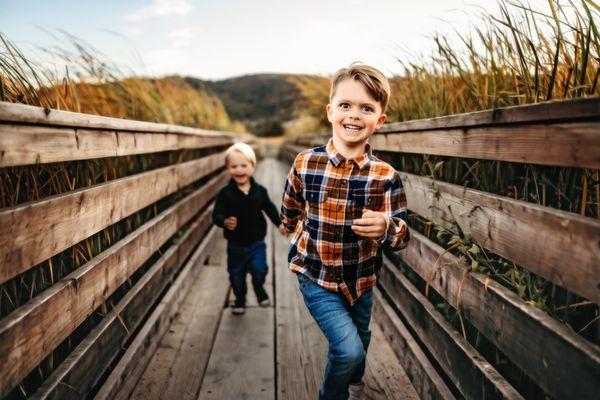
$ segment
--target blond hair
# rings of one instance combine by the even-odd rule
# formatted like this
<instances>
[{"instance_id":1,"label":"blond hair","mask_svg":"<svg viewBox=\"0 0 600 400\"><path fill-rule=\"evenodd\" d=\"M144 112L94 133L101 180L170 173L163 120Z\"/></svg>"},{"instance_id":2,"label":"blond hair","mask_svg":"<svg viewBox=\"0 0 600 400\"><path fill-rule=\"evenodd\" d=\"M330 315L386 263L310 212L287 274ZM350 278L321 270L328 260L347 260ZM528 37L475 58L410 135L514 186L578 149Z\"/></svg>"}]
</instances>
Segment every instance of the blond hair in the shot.
<instances>
[{"instance_id":1,"label":"blond hair","mask_svg":"<svg viewBox=\"0 0 600 400\"><path fill-rule=\"evenodd\" d=\"M388 104L391 92L389 82L385 75L376 68L360 63L354 62L347 68L343 68L337 71L331 79L330 102L333 98L338 84L347 79L353 79L360 82L364 85L368 92L382 107L382 112L385 112Z\"/></svg>"},{"instance_id":2,"label":"blond hair","mask_svg":"<svg viewBox=\"0 0 600 400\"><path fill-rule=\"evenodd\" d=\"M239 142L232 145L226 150L225 155L225 161L227 165L228 159L230 154L234 152L238 152L245 156L247 160L251 162L253 166L256 166L256 156L254 151L251 146L243 142Z\"/></svg>"}]
</instances>

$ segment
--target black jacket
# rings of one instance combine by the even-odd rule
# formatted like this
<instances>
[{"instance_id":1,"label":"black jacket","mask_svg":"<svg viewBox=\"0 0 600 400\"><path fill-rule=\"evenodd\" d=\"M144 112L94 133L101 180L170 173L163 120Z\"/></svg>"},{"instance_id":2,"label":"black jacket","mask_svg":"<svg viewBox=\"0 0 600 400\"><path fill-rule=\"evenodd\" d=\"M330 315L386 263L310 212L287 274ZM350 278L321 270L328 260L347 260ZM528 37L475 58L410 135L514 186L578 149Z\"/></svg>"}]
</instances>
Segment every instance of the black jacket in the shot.
<instances>
[{"instance_id":1,"label":"black jacket","mask_svg":"<svg viewBox=\"0 0 600 400\"><path fill-rule=\"evenodd\" d=\"M264 211L272 222L278 227L281 223L277 209L269 197L266 188L259 184L252 178L250 178L251 186L247 195L241 191L233 180L220 190L216 197L213 215L213 220L216 225L224 229L224 235L227 240L236 245L248 245L260 240L263 240L266 234L266 221L263 215L262 211ZM237 227L232 231L224 227L224 220L231 216L237 217Z\"/></svg>"}]
</instances>

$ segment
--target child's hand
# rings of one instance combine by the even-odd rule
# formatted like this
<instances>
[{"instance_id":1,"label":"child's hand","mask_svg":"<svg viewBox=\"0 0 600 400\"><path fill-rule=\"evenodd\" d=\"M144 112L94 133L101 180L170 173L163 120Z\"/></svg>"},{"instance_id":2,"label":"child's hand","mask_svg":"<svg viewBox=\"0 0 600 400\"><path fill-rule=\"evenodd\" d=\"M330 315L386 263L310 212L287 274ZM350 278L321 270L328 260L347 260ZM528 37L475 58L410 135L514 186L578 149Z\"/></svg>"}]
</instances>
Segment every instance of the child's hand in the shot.
<instances>
[{"instance_id":1,"label":"child's hand","mask_svg":"<svg viewBox=\"0 0 600 400\"><path fill-rule=\"evenodd\" d=\"M279 225L279 231L283 236L288 237L289 235L289 233L284 226L283 223Z\"/></svg>"},{"instance_id":2,"label":"child's hand","mask_svg":"<svg viewBox=\"0 0 600 400\"><path fill-rule=\"evenodd\" d=\"M385 232L387 227L387 223L385 215L383 213L365 209L363 209L361 218L354 220L351 229L357 234L364 237L373 238L381 238Z\"/></svg>"},{"instance_id":3,"label":"child's hand","mask_svg":"<svg viewBox=\"0 0 600 400\"><path fill-rule=\"evenodd\" d=\"M234 230L237 226L237 218L233 216L226 218L223 225L229 230Z\"/></svg>"}]
</instances>

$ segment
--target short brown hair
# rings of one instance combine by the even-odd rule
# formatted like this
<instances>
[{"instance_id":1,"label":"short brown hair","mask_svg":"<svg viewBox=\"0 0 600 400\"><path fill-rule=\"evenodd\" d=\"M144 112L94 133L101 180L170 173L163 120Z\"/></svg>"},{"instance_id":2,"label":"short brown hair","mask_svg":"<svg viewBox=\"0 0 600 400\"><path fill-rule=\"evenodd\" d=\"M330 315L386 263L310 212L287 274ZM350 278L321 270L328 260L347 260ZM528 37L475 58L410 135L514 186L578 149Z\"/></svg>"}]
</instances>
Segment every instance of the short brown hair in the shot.
<instances>
[{"instance_id":1,"label":"short brown hair","mask_svg":"<svg viewBox=\"0 0 600 400\"><path fill-rule=\"evenodd\" d=\"M383 113L386 110L390 96L390 88L389 81L382 72L375 68L358 62L354 62L347 68L343 68L337 71L331 79L330 101L334 96L337 86L341 81L352 78L362 83L373 98L380 103Z\"/></svg>"}]
</instances>

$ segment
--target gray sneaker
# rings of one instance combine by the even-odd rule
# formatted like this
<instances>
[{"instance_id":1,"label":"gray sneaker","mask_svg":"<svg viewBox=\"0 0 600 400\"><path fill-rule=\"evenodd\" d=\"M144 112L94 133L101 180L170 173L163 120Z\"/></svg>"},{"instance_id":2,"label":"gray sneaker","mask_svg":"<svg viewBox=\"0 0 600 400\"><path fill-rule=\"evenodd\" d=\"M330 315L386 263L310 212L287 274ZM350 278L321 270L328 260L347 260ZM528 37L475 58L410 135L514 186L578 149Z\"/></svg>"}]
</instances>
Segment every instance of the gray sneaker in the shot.
<instances>
[{"instance_id":1,"label":"gray sneaker","mask_svg":"<svg viewBox=\"0 0 600 400\"><path fill-rule=\"evenodd\" d=\"M365 383L361 382L360 383L350 384L349 387L349 395L348 400L366 400L366 398L364 390L364 384Z\"/></svg>"},{"instance_id":2,"label":"gray sneaker","mask_svg":"<svg viewBox=\"0 0 600 400\"><path fill-rule=\"evenodd\" d=\"M265 299L260 301L259 303L260 307L269 307L271 304L270 299L268 298Z\"/></svg>"},{"instance_id":3,"label":"gray sneaker","mask_svg":"<svg viewBox=\"0 0 600 400\"><path fill-rule=\"evenodd\" d=\"M232 314L237 315L241 315L245 313L245 307L241 306L236 306L232 307Z\"/></svg>"}]
</instances>

